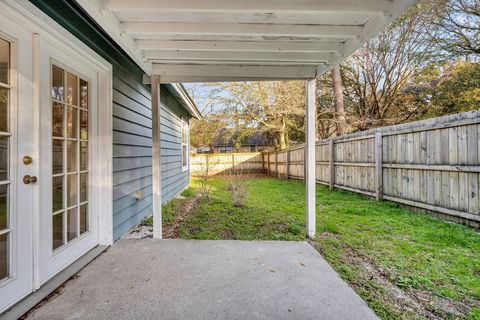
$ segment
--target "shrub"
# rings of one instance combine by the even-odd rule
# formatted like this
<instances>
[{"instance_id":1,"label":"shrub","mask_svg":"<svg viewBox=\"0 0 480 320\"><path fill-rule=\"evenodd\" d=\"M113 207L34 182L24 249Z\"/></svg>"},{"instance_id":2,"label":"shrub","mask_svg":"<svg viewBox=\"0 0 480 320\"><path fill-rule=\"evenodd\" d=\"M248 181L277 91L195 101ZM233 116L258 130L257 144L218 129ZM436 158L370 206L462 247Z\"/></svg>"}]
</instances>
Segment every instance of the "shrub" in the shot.
<instances>
[{"instance_id":1,"label":"shrub","mask_svg":"<svg viewBox=\"0 0 480 320\"><path fill-rule=\"evenodd\" d=\"M228 191L232 199L233 205L240 208L244 207L244 205L248 195L248 188L249 180L247 175L242 173L231 173L224 176L226 190Z\"/></svg>"}]
</instances>

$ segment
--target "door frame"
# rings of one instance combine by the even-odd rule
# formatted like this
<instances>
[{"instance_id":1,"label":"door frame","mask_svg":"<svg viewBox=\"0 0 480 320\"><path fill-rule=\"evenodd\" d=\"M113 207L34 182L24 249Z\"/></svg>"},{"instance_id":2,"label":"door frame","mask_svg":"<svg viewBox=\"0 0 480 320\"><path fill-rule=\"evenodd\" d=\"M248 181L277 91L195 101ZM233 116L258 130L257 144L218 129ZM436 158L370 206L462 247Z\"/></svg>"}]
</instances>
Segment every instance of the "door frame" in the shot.
<instances>
[{"instance_id":1,"label":"door frame","mask_svg":"<svg viewBox=\"0 0 480 320\"><path fill-rule=\"evenodd\" d=\"M16 22L32 32L32 44L34 54L33 61L33 79L29 79L33 90L33 112L35 136L34 134L35 149L32 156L35 159L39 159L40 153L40 97L40 72L39 47L40 39L53 43L60 50L73 56L80 55L97 71L98 84L97 89L97 113L96 118L98 130L98 145L102 146L102 151L91 157L91 162L98 164L92 167L90 184L96 188L91 191L97 194L95 210L98 210L98 245L111 245L113 241L113 146L112 107L113 103L112 94L113 75L112 70L112 65L27 0L5 0L0 3L1 12L9 15ZM41 287L39 271L40 245L40 232L39 228L40 216L39 210L35 210L33 216L33 286L35 291ZM34 207L39 209L40 199L39 188L35 188L34 195ZM38 175L40 167L37 161L33 170Z\"/></svg>"}]
</instances>

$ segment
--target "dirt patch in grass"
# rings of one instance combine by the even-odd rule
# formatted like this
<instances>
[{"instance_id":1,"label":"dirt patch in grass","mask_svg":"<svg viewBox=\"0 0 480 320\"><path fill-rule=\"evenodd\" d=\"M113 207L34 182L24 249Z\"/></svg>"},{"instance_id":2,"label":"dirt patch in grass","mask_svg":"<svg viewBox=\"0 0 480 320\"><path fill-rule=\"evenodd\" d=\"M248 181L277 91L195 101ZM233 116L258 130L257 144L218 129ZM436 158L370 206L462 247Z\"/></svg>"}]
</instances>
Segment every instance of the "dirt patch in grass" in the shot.
<instances>
[{"instance_id":1,"label":"dirt patch in grass","mask_svg":"<svg viewBox=\"0 0 480 320\"><path fill-rule=\"evenodd\" d=\"M179 198L175 198L162 206L162 238L179 238L179 230L183 222L188 215L190 213L198 206L202 198L202 194L190 188L185 190ZM151 238L153 235L153 217L151 216L145 219L124 238Z\"/></svg>"},{"instance_id":2,"label":"dirt patch in grass","mask_svg":"<svg viewBox=\"0 0 480 320\"><path fill-rule=\"evenodd\" d=\"M185 219L185 218L193 209L197 207L199 203L202 196L199 192L192 197L184 200L186 201L182 201L176 206L177 212L174 222L166 223L163 226L163 238L178 238L179 234L179 230L180 226Z\"/></svg>"},{"instance_id":3,"label":"dirt patch in grass","mask_svg":"<svg viewBox=\"0 0 480 320\"><path fill-rule=\"evenodd\" d=\"M390 270L378 267L372 259L342 242L340 249L340 253L339 263L349 266L355 270L356 279L349 279L350 285L368 301L382 301L383 307L387 309L389 315L396 314L403 319L455 319L462 318L474 308L478 308L478 304L474 301L466 298L456 300L437 297L430 292L409 288L405 290L391 280L395 278ZM317 250L323 254L325 252L320 242L333 238L341 241L341 236L330 232L324 232L320 234L315 242L310 242Z\"/></svg>"}]
</instances>

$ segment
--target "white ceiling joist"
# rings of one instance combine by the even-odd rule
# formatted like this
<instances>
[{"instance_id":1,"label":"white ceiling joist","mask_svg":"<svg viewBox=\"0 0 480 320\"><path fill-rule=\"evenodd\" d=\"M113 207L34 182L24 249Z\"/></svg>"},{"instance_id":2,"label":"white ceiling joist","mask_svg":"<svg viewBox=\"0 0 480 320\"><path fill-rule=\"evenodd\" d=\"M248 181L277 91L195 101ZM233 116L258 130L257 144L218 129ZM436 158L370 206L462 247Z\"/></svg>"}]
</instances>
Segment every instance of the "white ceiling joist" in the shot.
<instances>
[{"instance_id":1,"label":"white ceiling joist","mask_svg":"<svg viewBox=\"0 0 480 320\"><path fill-rule=\"evenodd\" d=\"M289 41L197 41L188 41L182 40L178 41L158 40L136 40L136 49L141 51L146 50L169 51L169 50L188 51L238 51L261 52L338 52L343 50L344 42L323 42Z\"/></svg>"},{"instance_id":2,"label":"white ceiling joist","mask_svg":"<svg viewBox=\"0 0 480 320\"><path fill-rule=\"evenodd\" d=\"M201 0L76 0L96 21L143 69L146 73L160 75L162 82L187 82L234 81L287 79L308 79L330 70L418 0Z\"/></svg>"},{"instance_id":3,"label":"white ceiling joist","mask_svg":"<svg viewBox=\"0 0 480 320\"><path fill-rule=\"evenodd\" d=\"M194 11L199 12L203 11L210 12L247 12L256 13L263 11L274 13L282 12L301 13L316 11L343 12L347 11L362 12L366 11L371 12L380 12L389 11L394 0L297 0L293 1L289 0L210 0L206 1L192 0L138 0L134 1L126 0L108 0L105 7L113 11L145 11L156 10L165 12L170 11L174 11L189 12Z\"/></svg>"},{"instance_id":4,"label":"white ceiling joist","mask_svg":"<svg viewBox=\"0 0 480 320\"><path fill-rule=\"evenodd\" d=\"M224 23L164 23L160 22L154 23L143 22L139 23L131 22L127 22L122 25L124 31L129 34L139 35L160 34L215 35L248 35L306 37L314 37L320 35L324 37L357 37L361 35L364 27L358 26L314 25L295 25L273 24L246 24Z\"/></svg>"},{"instance_id":5,"label":"white ceiling joist","mask_svg":"<svg viewBox=\"0 0 480 320\"><path fill-rule=\"evenodd\" d=\"M214 61L218 60L223 61L235 61L266 62L280 62L317 63L334 61L333 60L335 56L333 53L309 52L256 52L234 51L176 51L172 50L168 51L160 51L150 50L144 52L144 58L148 60L162 60L209 61Z\"/></svg>"}]
</instances>

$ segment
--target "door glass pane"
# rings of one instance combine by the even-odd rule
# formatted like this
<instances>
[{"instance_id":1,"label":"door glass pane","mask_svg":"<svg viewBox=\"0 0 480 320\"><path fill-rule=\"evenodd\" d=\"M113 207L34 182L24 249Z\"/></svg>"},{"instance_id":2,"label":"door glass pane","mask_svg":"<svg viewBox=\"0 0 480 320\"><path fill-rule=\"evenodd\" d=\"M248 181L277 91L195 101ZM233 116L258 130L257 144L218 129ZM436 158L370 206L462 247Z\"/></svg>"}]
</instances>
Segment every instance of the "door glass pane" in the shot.
<instances>
[{"instance_id":1,"label":"door glass pane","mask_svg":"<svg viewBox=\"0 0 480 320\"><path fill-rule=\"evenodd\" d=\"M80 79L80 106L83 108L88 109L89 97L88 86L88 82L82 79Z\"/></svg>"},{"instance_id":2,"label":"door glass pane","mask_svg":"<svg viewBox=\"0 0 480 320\"><path fill-rule=\"evenodd\" d=\"M55 137L63 137L64 125L64 109L61 103L58 103L54 102L52 106L52 135Z\"/></svg>"},{"instance_id":3,"label":"door glass pane","mask_svg":"<svg viewBox=\"0 0 480 320\"><path fill-rule=\"evenodd\" d=\"M8 277L9 273L9 242L8 244L9 233L4 234L0 235L0 280L4 278Z\"/></svg>"},{"instance_id":4,"label":"door glass pane","mask_svg":"<svg viewBox=\"0 0 480 320\"><path fill-rule=\"evenodd\" d=\"M53 177L52 190L53 197L52 198L52 211L55 212L64 208L64 202L63 198L64 190L64 176L61 176L57 177Z\"/></svg>"},{"instance_id":5,"label":"door glass pane","mask_svg":"<svg viewBox=\"0 0 480 320\"><path fill-rule=\"evenodd\" d=\"M67 72L67 104L78 105L78 90L77 77L71 73Z\"/></svg>"},{"instance_id":6,"label":"door glass pane","mask_svg":"<svg viewBox=\"0 0 480 320\"><path fill-rule=\"evenodd\" d=\"M1 136L0 139L0 181L4 181L9 179L8 169L9 157L9 137L5 136Z\"/></svg>"},{"instance_id":7,"label":"door glass pane","mask_svg":"<svg viewBox=\"0 0 480 320\"><path fill-rule=\"evenodd\" d=\"M67 144L67 171L70 172L74 172L78 170L77 165L77 149L78 143L75 141L68 141Z\"/></svg>"},{"instance_id":8,"label":"door glass pane","mask_svg":"<svg viewBox=\"0 0 480 320\"><path fill-rule=\"evenodd\" d=\"M81 151L80 158L80 170L85 171L83 170L88 170L88 143L84 141L81 141L80 144L80 153Z\"/></svg>"},{"instance_id":9,"label":"door glass pane","mask_svg":"<svg viewBox=\"0 0 480 320\"><path fill-rule=\"evenodd\" d=\"M67 242L77 237L78 219L78 207L68 210L67 219Z\"/></svg>"},{"instance_id":10,"label":"door glass pane","mask_svg":"<svg viewBox=\"0 0 480 320\"><path fill-rule=\"evenodd\" d=\"M0 187L0 230L2 233L0 236L0 280L9 277L10 253L10 237L11 237L9 209L9 195L10 189L8 181L9 179L9 143L10 139L9 136L2 135L0 138L0 181L4 182ZM10 61L10 43L5 40L0 38L0 84L9 85ZM0 132L8 133L9 129L10 89L8 88L0 87Z\"/></svg>"},{"instance_id":11,"label":"door glass pane","mask_svg":"<svg viewBox=\"0 0 480 320\"><path fill-rule=\"evenodd\" d=\"M10 54L10 43L5 40L0 38L0 83L7 84L9 84L9 74Z\"/></svg>"},{"instance_id":12,"label":"door glass pane","mask_svg":"<svg viewBox=\"0 0 480 320\"><path fill-rule=\"evenodd\" d=\"M0 231L8 228L8 185L0 185Z\"/></svg>"},{"instance_id":13,"label":"door glass pane","mask_svg":"<svg viewBox=\"0 0 480 320\"><path fill-rule=\"evenodd\" d=\"M87 190L88 180L88 173L84 173L80 174L80 203L82 203L88 200Z\"/></svg>"},{"instance_id":14,"label":"door glass pane","mask_svg":"<svg viewBox=\"0 0 480 320\"><path fill-rule=\"evenodd\" d=\"M88 231L88 204L85 204L80 207L80 234L82 234L87 231Z\"/></svg>"},{"instance_id":15,"label":"door glass pane","mask_svg":"<svg viewBox=\"0 0 480 320\"><path fill-rule=\"evenodd\" d=\"M80 111L80 139L84 140L88 140L88 112L84 111Z\"/></svg>"},{"instance_id":16,"label":"door glass pane","mask_svg":"<svg viewBox=\"0 0 480 320\"><path fill-rule=\"evenodd\" d=\"M64 70L54 65L52 67L52 99L63 102L64 100Z\"/></svg>"},{"instance_id":17,"label":"door glass pane","mask_svg":"<svg viewBox=\"0 0 480 320\"><path fill-rule=\"evenodd\" d=\"M82 233L88 231L88 158L89 116L89 83L78 77L75 73L56 66L52 66L52 92L59 96L52 105L52 127L53 147L52 154L53 178L53 210L62 210L62 215L55 214L53 221L58 225L53 229L54 249L76 238ZM59 90L59 86L65 86L65 91ZM68 173L59 177L54 175ZM62 94L56 94L57 90Z\"/></svg>"},{"instance_id":18,"label":"door glass pane","mask_svg":"<svg viewBox=\"0 0 480 320\"><path fill-rule=\"evenodd\" d=\"M76 174L72 174L67 176L67 207L70 207L78 204L78 175Z\"/></svg>"},{"instance_id":19,"label":"door glass pane","mask_svg":"<svg viewBox=\"0 0 480 320\"><path fill-rule=\"evenodd\" d=\"M70 138L78 138L78 109L74 107L67 107L67 137Z\"/></svg>"},{"instance_id":20,"label":"door glass pane","mask_svg":"<svg viewBox=\"0 0 480 320\"><path fill-rule=\"evenodd\" d=\"M63 245L64 228L63 217L63 212L57 214L53 216L52 231L53 238L52 245L53 250L54 250Z\"/></svg>"},{"instance_id":21,"label":"door glass pane","mask_svg":"<svg viewBox=\"0 0 480 320\"><path fill-rule=\"evenodd\" d=\"M52 170L53 174L56 174L63 173L63 155L64 157L63 148L63 140L59 140L55 139L52 142Z\"/></svg>"},{"instance_id":22,"label":"door glass pane","mask_svg":"<svg viewBox=\"0 0 480 320\"><path fill-rule=\"evenodd\" d=\"M5 88L0 88L0 132L8 132L9 128L8 127L9 107L9 89Z\"/></svg>"}]
</instances>

